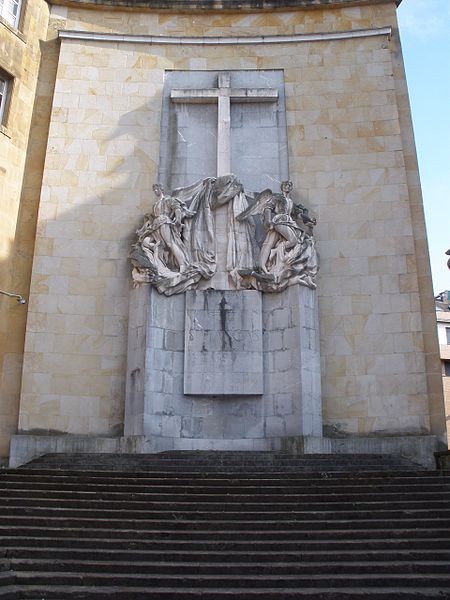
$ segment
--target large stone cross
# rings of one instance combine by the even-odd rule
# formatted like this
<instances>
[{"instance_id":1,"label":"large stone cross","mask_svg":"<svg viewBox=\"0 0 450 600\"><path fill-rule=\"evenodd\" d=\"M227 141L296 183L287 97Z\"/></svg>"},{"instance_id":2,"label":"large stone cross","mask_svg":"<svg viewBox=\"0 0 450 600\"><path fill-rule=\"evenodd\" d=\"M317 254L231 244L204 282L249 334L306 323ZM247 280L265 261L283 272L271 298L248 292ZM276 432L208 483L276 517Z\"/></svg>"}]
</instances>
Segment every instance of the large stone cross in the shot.
<instances>
[{"instance_id":1,"label":"large stone cross","mask_svg":"<svg viewBox=\"0 0 450 600\"><path fill-rule=\"evenodd\" d=\"M170 96L172 101L176 103L218 103L217 165L217 176L222 176L231 173L231 102L276 102L278 98L278 90L271 88L231 88L231 76L229 72L223 72L218 75L218 88L192 89L173 89Z\"/></svg>"}]
</instances>

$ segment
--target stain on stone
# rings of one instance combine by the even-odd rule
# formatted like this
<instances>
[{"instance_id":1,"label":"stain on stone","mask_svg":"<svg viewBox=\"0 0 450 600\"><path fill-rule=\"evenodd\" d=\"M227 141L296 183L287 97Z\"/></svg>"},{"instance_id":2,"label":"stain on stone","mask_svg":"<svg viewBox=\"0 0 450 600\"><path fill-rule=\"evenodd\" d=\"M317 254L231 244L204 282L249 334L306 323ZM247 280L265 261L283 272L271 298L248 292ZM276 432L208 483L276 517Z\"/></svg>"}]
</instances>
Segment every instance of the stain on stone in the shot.
<instances>
[{"instance_id":1,"label":"stain on stone","mask_svg":"<svg viewBox=\"0 0 450 600\"><path fill-rule=\"evenodd\" d=\"M224 295L222 295L222 298L219 304L220 311L220 315L221 329L223 334L222 337L222 350L226 350L227 342L228 339L228 344L230 351L232 348L232 339L230 335L227 330L226 317L227 317L226 313L229 312L226 308L227 302Z\"/></svg>"},{"instance_id":2,"label":"stain on stone","mask_svg":"<svg viewBox=\"0 0 450 600\"><path fill-rule=\"evenodd\" d=\"M138 386L141 372L140 368L137 368L130 372L131 388L131 394L133 398L136 394L136 390Z\"/></svg>"}]
</instances>

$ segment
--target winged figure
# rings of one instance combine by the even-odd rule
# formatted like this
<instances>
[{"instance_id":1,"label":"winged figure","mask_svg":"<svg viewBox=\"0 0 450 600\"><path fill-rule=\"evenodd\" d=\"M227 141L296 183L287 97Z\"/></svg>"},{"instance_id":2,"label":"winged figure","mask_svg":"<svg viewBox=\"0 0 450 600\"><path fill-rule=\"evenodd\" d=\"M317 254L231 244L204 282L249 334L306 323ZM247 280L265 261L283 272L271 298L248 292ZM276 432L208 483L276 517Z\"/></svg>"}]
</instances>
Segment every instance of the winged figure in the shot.
<instances>
[{"instance_id":1,"label":"winged figure","mask_svg":"<svg viewBox=\"0 0 450 600\"><path fill-rule=\"evenodd\" d=\"M264 288L270 287L270 291L278 291L293 283L301 283L315 288L314 279L318 268L318 264L314 241L311 234L311 229L316 220L310 218L307 210L301 205L295 205L290 196L293 186L291 181L283 181L281 185L281 193L275 193L267 188L257 195L254 203L237 216L237 220L243 220L259 216L265 229L265 237L262 243L259 256L258 270L251 274L260 282L259 287Z\"/></svg>"}]
</instances>

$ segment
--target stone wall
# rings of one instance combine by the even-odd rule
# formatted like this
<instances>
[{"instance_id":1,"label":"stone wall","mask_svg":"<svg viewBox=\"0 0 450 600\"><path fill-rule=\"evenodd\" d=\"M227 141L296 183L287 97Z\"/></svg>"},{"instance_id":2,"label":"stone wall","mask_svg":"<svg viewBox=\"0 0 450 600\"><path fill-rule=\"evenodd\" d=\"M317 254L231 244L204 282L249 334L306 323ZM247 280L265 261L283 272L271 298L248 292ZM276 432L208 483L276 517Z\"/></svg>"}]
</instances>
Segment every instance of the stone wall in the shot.
<instances>
[{"instance_id":1,"label":"stone wall","mask_svg":"<svg viewBox=\"0 0 450 600\"><path fill-rule=\"evenodd\" d=\"M126 257L135 230L152 202L151 186L158 172L161 99L165 69L284 69L290 172L298 198L318 219L316 234L322 264L318 288L321 337L323 413L328 434L443 433L442 397L430 278L418 176L395 14L395 3L375 4L350 8L289 11L278 13L165 14L57 8L55 15L66 29L127 34L179 36L263 36L347 31L392 26L394 35L270 44L216 45L152 44L112 41L62 40L41 201L27 332L25 361L19 425L22 432L45 431L107 435L122 431L130 270Z\"/></svg>"},{"instance_id":2,"label":"stone wall","mask_svg":"<svg viewBox=\"0 0 450 600\"><path fill-rule=\"evenodd\" d=\"M46 102L38 88L41 55L44 51L48 20L48 4L43 0L29 0L23 8L18 29L12 27L0 19L0 68L14 79L11 92L11 99L4 122L0 129L0 290L18 292L27 298L28 293L35 234L38 200L39 196L33 188L43 164L44 152L35 152L46 140L50 102ZM16 432L17 426L25 328L27 309L26 305L20 305L13 299L0 294L0 458L8 456L10 435ZM40 119L40 137L36 140L30 136L33 122ZM47 108L47 119L41 122ZM36 102L36 95L40 93L40 99Z\"/></svg>"}]
</instances>

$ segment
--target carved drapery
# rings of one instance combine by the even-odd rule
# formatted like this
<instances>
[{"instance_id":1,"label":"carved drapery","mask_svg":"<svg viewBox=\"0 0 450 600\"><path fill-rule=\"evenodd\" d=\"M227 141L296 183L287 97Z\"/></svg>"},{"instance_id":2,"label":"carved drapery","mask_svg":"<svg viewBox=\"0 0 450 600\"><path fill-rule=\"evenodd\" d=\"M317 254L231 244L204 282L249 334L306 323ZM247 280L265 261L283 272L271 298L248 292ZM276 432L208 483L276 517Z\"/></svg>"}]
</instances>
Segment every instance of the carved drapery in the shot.
<instances>
[{"instance_id":1,"label":"carved drapery","mask_svg":"<svg viewBox=\"0 0 450 600\"><path fill-rule=\"evenodd\" d=\"M278 292L293 284L299 283L311 288L316 288L315 280L318 269L318 262L312 230L316 220L310 218L306 208L293 202L290 196L292 189L292 182L282 182L281 193L275 193L268 189L256 194L246 192L238 179L231 174L216 178L209 177L199 181L190 186L176 189L167 195L159 184L153 185L156 197L151 213L145 215L143 224L137 231L137 238L130 255L133 266L133 280L135 284L149 283L155 286L159 292L169 295L196 288L202 280L209 280L217 269L217 251L214 230L214 215L216 208L227 206L227 254L226 267L234 289L254 289L270 292ZM255 233L258 226L264 230L263 238L258 244Z\"/></svg>"}]
</instances>

